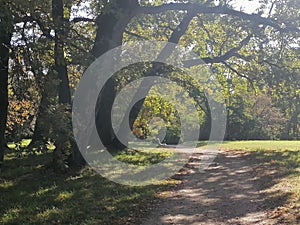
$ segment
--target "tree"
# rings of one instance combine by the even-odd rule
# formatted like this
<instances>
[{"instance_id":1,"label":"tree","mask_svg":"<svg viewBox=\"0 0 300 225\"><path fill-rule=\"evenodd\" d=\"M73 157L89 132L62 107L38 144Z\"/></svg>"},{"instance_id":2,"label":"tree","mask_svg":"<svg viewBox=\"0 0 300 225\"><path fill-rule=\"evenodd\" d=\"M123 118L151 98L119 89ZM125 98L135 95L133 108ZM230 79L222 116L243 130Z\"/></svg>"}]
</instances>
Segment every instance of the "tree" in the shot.
<instances>
[{"instance_id":1,"label":"tree","mask_svg":"<svg viewBox=\"0 0 300 225\"><path fill-rule=\"evenodd\" d=\"M49 2L36 1L34 5L29 5L21 1L11 2L7 4L14 9L13 15L15 16L14 21L15 25L14 38L12 45L13 56L11 64L14 68L10 71L11 83L17 91L21 90L22 83L31 82L31 89L35 88L39 96L35 126L31 143L29 148L35 148L45 144L49 138L56 142L57 148L54 155L54 161L57 162L57 167L63 167L67 159L74 164L81 164L83 160L72 137L71 114L71 97L70 84L68 74L68 64L65 50L68 43L68 35L72 30L70 27L70 15L66 15L66 11L72 7L71 3L53 0ZM61 126L55 126L50 120L54 117L58 118L54 121L64 122L65 125L57 123ZM17 85L13 84L14 80L20 81ZM19 98L25 97L13 93ZM71 46L74 48L78 46L73 43ZM52 3L52 10L48 10ZM50 30L55 30L53 35ZM49 13L52 17L48 17Z\"/></svg>"},{"instance_id":2,"label":"tree","mask_svg":"<svg viewBox=\"0 0 300 225\"><path fill-rule=\"evenodd\" d=\"M0 3L1 6L0 11L0 170L2 165L4 157L4 151L6 143L5 140L5 134L7 118L8 106L8 74L9 64L10 42L12 37L13 29L13 25L10 7L8 6L6 2L1 0Z\"/></svg>"},{"instance_id":3,"label":"tree","mask_svg":"<svg viewBox=\"0 0 300 225\"><path fill-rule=\"evenodd\" d=\"M141 19L144 15L148 15L152 16L149 23L153 23L154 19L166 14L171 11L178 12L173 14L172 21L178 21L177 26L173 27L168 25L162 25L167 28L169 34L167 37L168 42L179 43L187 46L195 45L194 49L199 55L199 59L192 60L186 63L186 66L193 66L199 64L202 60L212 66L222 64L233 72L238 76L250 80L249 74L244 74L237 69L233 65L238 64L245 65L251 59L250 50L253 45L254 40L257 41L261 51L264 49L263 43L265 42L265 32L269 30L282 36L288 35L290 33L299 33L299 29L287 19L282 19L272 18L272 12L275 2L269 9L266 4L261 5L266 9L266 17L260 12L249 14L234 9L225 1L220 1L219 5L215 5L213 1L203 1L199 3L177 1L173 3L155 2L150 3L145 1L141 2L123 1L123 5L118 1L110 1L104 8L102 15L97 18L98 34L95 44L94 53L96 57L113 47L120 45L124 34L146 39L152 37L142 35L147 32L141 32L137 27L131 26L129 21L139 20L146 21ZM97 110L97 123L99 136L106 147L111 147L116 148L120 147L119 143L111 126L110 112L115 94L115 81L110 79L100 94ZM189 27L191 27L191 31L195 32L196 25L200 27L207 39L203 42L193 35L185 36ZM135 117L133 121L137 118L143 102L142 101L136 109ZM158 24L154 24L160 28L162 20L158 20ZM110 29L105 29L104 23L108 24ZM127 33L126 27L133 29ZM105 12L107 7L110 12ZM181 11L185 12L183 17ZM259 73L254 76L259 77ZM282 3L278 3L278 7Z\"/></svg>"}]
</instances>

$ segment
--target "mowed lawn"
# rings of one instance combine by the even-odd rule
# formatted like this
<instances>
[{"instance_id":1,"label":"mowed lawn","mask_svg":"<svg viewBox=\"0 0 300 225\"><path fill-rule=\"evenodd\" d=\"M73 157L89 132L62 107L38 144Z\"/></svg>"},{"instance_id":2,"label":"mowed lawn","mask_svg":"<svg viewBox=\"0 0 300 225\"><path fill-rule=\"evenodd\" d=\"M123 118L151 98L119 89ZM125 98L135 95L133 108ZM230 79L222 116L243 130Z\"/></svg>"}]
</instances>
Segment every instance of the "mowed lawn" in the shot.
<instances>
[{"instance_id":1,"label":"mowed lawn","mask_svg":"<svg viewBox=\"0 0 300 225\"><path fill-rule=\"evenodd\" d=\"M166 196L181 180L170 179L155 185L136 187L125 186L111 182L87 168L77 171L71 171L65 174L57 174L49 167L51 160L51 153L36 155L25 155L17 157L14 153L8 153L5 158L5 167L0 176L0 189L1 193L0 204L0 224L96 224L139 224L140 219L144 217L153 207L157 200ZM233 142L224 142L221 148L225 151L244 151L263 185L261 194L266 198L265 206L269 212L269 216L283 222L289 221L296 224L300 214L300 141L235 141ZM142 154L130 152L129 156L125 153L115 156L120 160L146 165L157 162L167 156L163 154L146 156Z\"/></svg>"}]
</instances>

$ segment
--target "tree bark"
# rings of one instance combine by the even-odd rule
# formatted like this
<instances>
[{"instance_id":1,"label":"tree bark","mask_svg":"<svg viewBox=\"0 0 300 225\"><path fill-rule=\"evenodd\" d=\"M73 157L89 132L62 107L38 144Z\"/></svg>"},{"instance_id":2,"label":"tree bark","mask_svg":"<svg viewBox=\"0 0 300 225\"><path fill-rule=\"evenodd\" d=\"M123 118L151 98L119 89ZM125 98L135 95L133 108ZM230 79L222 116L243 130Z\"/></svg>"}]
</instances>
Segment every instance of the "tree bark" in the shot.
<instances>
[{"instance_id":1,"label":"tree bark","mask_svg":"<svg viewBox=\"0 0 300 225\"><path fill-rule=\"evenodd\" d=\"M3 164L4 156L4 152L6 144L5 137L5 133L7 120L8 106L8 78L9 70L8 72L9 64L9 48L12 35L12 19L10 15L8 7L7 8L4 2L0 9L0 170Z\"/></svg>"},{"instance_id":2,"label":"tree bark","mask_svg":"<svg viewBox=\"0 0 300 225\"><path fill-rule=\"evenodd\" d=\"M53 156L54 162L59 168L63 168L66 163L77 166L85 164L85 162L82 157L77 146L72 134L71 104L72 104L70 87L68 75L67 63L64 54L64 40L67 34L65 21L64 20L64 6L62 0L52 0L52 15L55 28L55 44L54 51L55 69L59 83L58 86L58 101L60 105L65 105L67 112L67 123L64 129L71 129L67 133L66 137L56 140L56 148ZM61 132L54 127L55 132L58 134ZM68 149L68 146L71 146L71 149ZM61 114L56 116L62 116ZM65 143L69 142L69 144Z\"/></svg>"},{"instance_id":3,"label":"tree bark","mask_svg":"<svg viewBox=\"0 0 300 225\"><path fill-rule=\"evenodd\" d=\"M41 98L36 117L35 125L32 137L31 136L32 141L31 141L29 146L27 147L30 148L35 147L40 141L44 142L47 135L50 131L50 126L46 126L49 124L44 122L46 121L47 109L48 109L50 105L49 101L49 97L47 93L47 91L43 90L41 94Z\"/></svg>"},{"instance_id":4,"label":"tree bark","mask_svg":"<svg viewBox=\"0 0 300 225\"><path fill-rule=\"evenodd\" d=\"M114 0L107 4L102 13L96 20L97 28L97 32L94 46L92 52L93 56L96 58L100 56L106 52L122 44L123 35L126 26L132 18L132 13L134 9L138 7L138 0ZM112 148L117 149L122 149L126 147L117 139L112 127L111 112L114 100L116 96L116 82L114 78L110 78L101 91L97 102L96 113L96 121L97 131L100 138L104 146L110 149Z\"/></svg>"}]
</instances>

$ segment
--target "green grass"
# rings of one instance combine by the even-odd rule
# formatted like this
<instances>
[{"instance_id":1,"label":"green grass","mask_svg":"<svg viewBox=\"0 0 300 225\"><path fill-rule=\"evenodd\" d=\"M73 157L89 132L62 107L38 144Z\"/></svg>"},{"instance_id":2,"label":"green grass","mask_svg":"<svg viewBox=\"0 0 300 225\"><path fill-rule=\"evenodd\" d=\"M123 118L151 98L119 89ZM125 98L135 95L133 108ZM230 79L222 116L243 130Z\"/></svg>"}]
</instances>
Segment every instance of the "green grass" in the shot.
<instances>
[{"instance_id":1,"label":"green grass","mask_svg":"<svg viewBox=\"0 0 300 225\"><path fill-rule=\"evenodd\" d=\"M220 148L223 150L229 150L227 149L254 151L264 150L269 151L269 150L274 151L278 150L299 151L300 151L300 141L262 141L258 140L260 141L224 141Z\"/></svg>"},{"instance_id":2,"label":"green grass","mask_svg":"<svg viewBox=\"0 0 300 225\"><path fill-rule=\"evenodd\" d=\"M8 143L8 147L12 149L14 149L19 146L19 147L24 148L28 146L30 144L31 140L32 139L22 139L20 142L16 143Z\"/></svg>"},{"instance_id":3,"label":"green grass","mask_svg":"<svg viewBox=\"0 0 300 225\"><path fill-rule=\"evenodd\" d=\"M158 194L162 192L168 193L169 188L180 181L170 179L155 185L136 187L125 186L111 182L97 174L88 168L63 174L57 174L48 166L51 162L51 154L29 155L25 154L18 158L15 154L11 153L5 156L5 169L0 175L0 189L1 193L0 204L0 224L33 224L73 224L77 225L108 224L139 224L139 220L150 210L156 200L164 194ZM296 216L300 214L300 181L300 141L236 141L234 142L224 142L221 147L224 151L246 151L253 166L265 184L264 191L270 207L277 201L285 196L283 205L291 204L289 212ZM161 149L150 153L146 151L128 151L114 156L121 161L136 165L147 165L159 162L173 153L168 149ZM288 221L293 225L293 220Z\"/></svg>"},{"instance_id":4,"label":"green grass","mask_svg":"<svg viewBox=\"0 0 300 225\"><path fill-rule=\"evenodd\" d=\"M158 193L166 189L169 185L173 186L178 181L170 179L159 184L155 185L136 187L126 186L114 183L100 176L88 168L63 174L54 173L50 166L51 160L51 154L30 155L22 156L21 158L15 157L15 154L11 153L5 156L5 167L0 179L0 190L1 194L0 203L0 224L70 224L80 224L84 225L99 224L132 224L137 222L147 211L151 209L151 206L159 197ZM126 161L125 155L117 156ZM138 160L138 156L134 156L141 164L143 160Z\"/></svg>"},{"instance_id":5,"label":"green grass","mask_svg":"<svg viewBox=\"0 0 300 225\"><path fill-rule=\"evenodd\" d=\"M140 149L136 150L129 149L116 155L115 156L116 159L125 163L141 166L147 166L149 165L158 163L171 156L172 156L173 152L174 152L172 149L168 148L158 148L154 149L150 148L138 148Z\"/></svg>"}]
</instances>

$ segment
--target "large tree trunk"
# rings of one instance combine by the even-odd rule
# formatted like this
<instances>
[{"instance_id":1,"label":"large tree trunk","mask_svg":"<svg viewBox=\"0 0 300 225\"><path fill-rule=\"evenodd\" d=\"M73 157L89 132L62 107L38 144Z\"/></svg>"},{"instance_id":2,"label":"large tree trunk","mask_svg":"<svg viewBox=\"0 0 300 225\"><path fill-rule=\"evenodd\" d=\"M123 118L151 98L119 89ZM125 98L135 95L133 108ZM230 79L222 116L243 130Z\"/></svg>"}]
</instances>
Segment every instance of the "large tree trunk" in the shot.
<instances>
[{"instance_id":1,"label":"large tree trunk","mask_svg":"<svg viewBox=\"0 0 300 225\"><path fill-rule=\"evenodd\" d=\"M66 60L64 56L64 40L67 34L64 18L64 6L62 0L52 0L52 12L53 20L55 28L55 46L54 51L55 69L59 83L58 88L59 105L64 105L67 112L67 120L65 126L66 131L58 130L54 129L57 134L63 133L62 134L56 141L56 147L53 158L54 162L59 169L63 169L67 162L72 165L76 165L76 166L85 164L85 163L74 140L72 133L71 105L71 94L69 82L67 64ZM59 116L64 116L62 115L56 115Z\"/></svg>"},{"instance_id":2,"label":"large tree trunk","mask_svg":"<svg viewBox=\"0 0 300 225\"><path fill-rule=\"evenodd\" d=\"M10 18L10 14L8 8L4 3L0 9L0 170L3 164L4 156L4 152L6 144L5 137L5 133L7 120L8 106L8 82L9 54L9 50L10 42L12 35L11 29L12 19Z\"/></svg>"},{"instance_id":3,"label":"large tree trunk","mask_svg":"<svg viewBox=\"0 0 300 225\"><path fill-rule=\"evenodd\" d=\"M64 39L66 36L66 31L64 17L64 10L63 1L61 0L52 0L52 13L55 30L55 47L54 52L55 68L59 82L58 88L59 102L61 104L71 104L71 98L69 82L68 74L67 65L64 55Z\"/></svg>"},{"instance_id":4,"label":"large tree trunk","mask_svg":"<svg viewBox=\"0 0 300 225\"><path fill-rule=\"evenodd\" d=\"M97 19L97 34L94 46L92 52L93 56L96 58L100 56L106 52L122 44L122 40L125 27L131 19L131 11L138 7L138 0L114 0L107 4L102 13ZM96 121L98 134L102 142L105 147L117 149L126 147L117 139L112 127L111 112L114 100L116 96L116 81L112 78L108 80L108 81L100 93L97 104L96 115Z\"/></svg>"},{"instance_id":5,"label":"large tree trunk","mask_svg":"<svg viewBox=\"0 0 300 225\"><path fill-rule=\"evenodd\" d=\"M49 122L46 122L48 111L50 105L48 93L47 91L43 90L41 94L41 98L36 117L34 130L31 138L32 140L29 145L28 148L30 148L37 147L35 146L42 144L38 142L45 142L50 131L50 129Z\"/></svg>"}]
</instances>

